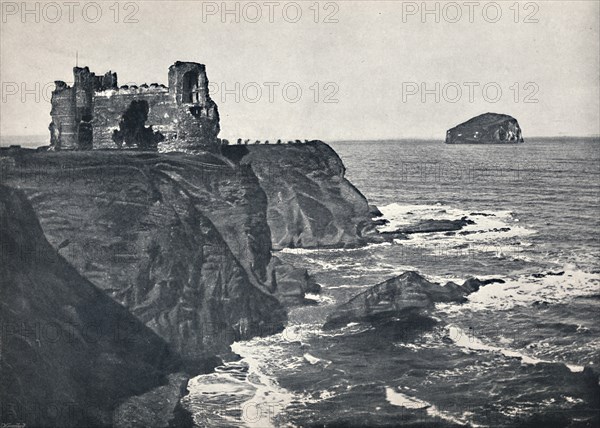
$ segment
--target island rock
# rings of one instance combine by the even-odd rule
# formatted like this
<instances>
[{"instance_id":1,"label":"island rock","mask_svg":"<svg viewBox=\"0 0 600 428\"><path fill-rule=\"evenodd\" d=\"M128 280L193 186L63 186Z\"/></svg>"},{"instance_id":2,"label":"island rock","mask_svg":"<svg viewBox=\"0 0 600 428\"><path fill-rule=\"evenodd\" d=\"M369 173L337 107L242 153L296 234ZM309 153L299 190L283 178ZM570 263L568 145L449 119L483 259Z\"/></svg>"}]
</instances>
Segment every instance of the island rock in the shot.
<instances>
[{"instance_id":1,"label":"island rock","mask_svg":"<svg viewBox=\"0 0 600 428\"><path fill-rule=\"evenodd\" d=\"M509 115L492 113L485 113L469 120L447 131L445 144L500 144L523 143L522 131L517 120Z\"/></svg>"}]
</instances>

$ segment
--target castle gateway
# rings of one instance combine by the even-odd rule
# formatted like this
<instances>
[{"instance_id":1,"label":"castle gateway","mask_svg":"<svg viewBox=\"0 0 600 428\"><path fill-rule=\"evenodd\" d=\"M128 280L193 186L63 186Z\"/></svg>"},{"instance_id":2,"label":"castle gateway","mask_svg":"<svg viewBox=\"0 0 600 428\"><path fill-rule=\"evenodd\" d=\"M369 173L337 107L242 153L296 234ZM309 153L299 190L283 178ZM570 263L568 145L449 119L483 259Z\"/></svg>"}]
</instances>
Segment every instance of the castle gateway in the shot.
<instances>
[{"instance_id":1,"label":"castle gateway","mask_svg":"<svg viewBox=\"0 0 600 428\"><path fill-rule=\"evenodd\" d=\"M116 73L109 72L98 77L86 67L73 69L74 81L72 88L62 81L55 81L56 87L52 94L51 122L49 126L51 137L51 150L78 150L132 148L155 150L159 144L193 148L209 151L218 151L219 116L217 106L209 96L208 83L204 64L178 61L170 67L168 77L169 87L156 84L118 87Z\"/></svg>"}]
</instances>

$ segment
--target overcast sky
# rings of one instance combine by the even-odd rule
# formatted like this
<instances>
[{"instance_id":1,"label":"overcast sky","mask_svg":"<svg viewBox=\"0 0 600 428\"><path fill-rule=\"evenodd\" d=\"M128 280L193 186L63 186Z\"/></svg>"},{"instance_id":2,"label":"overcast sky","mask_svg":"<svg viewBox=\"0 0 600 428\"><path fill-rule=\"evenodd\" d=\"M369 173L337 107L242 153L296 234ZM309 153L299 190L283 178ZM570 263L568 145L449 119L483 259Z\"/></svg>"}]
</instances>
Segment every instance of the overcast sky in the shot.
<instances>
[{"instance_id":1,"label":"overcast sky","mask_svg":"<svg viewBox=\"0 0 600 428\"><path fill-rule=\"evenodd\" d=\"M422 2L381 1L291 2L227 2L232 13L222 16L222 2L174 1L113 2L79 2L75 7L59 1L52 4L28 2L29 13L23 12L21 2L2 2L1 55L2 99L0 117L2 135L46 134L50 116L49 96L54 80L72 81L72 69L79 51L79 66L87 65L98 74L111 70L118 73L120 84L167 83L168 66L177 60L204 62L221 115L221 136L226 138L277 139L299 138L342 139L444 138L447 129L478 114L490 111L509 114L518 119L526 136L587 135L600 134L599 48L599 1L531 2L427 2L430 13L423 14Z\"/></svg>"}]
</instances>

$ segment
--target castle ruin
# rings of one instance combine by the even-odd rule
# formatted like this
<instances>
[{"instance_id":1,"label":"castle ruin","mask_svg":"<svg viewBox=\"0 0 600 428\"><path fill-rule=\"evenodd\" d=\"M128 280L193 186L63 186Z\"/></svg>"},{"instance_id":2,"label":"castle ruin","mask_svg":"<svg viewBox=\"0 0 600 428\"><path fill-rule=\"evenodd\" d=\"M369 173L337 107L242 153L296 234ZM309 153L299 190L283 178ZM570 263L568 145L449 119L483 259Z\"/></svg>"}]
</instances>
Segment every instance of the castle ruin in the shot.
<instances>
[{"instance_id":1,"label":"castle ruin","mask_svg":"<svg viewBox=\"0 0 600 428\"><path fill-rule=\"evenodd\" d=\"M136 86L118 86L116 73L109 72L98 77L86 67L73 69L74 81L72 88L62 81L55 81L56 87L52 94L51 122L49 126L51 150L79 150L133 148L155 150L159 144L166 144L176 148L192 148L214 152L218 151L219 115L216 103L210 98L205 66L199 63L178 61L169 68L168 87L156 84Z\"/></svg>"}]
</instances>

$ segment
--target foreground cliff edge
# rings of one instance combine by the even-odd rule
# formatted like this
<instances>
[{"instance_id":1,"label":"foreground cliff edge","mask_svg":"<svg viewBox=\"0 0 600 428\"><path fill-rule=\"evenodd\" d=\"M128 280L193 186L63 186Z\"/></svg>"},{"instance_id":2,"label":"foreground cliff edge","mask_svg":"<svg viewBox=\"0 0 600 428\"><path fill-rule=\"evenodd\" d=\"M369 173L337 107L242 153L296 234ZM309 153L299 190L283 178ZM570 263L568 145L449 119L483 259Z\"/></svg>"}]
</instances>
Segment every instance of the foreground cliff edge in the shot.
<instances>
[{"instance_id":1,"label":"foreground cliff edge","mask_svg":"<svg viewBox=\"0 0 600 428\"><path fill-rule=\"evenodd\" d=\"M23 193L0 185L0 242L2 246L0 269L0 318L2 322L2 347L0 363L0 400L2 407L1 419L3 423L23 423L29 426L108 426L114 423L112 412L121 401L130 396L139 394L168 383L167 374L175 372L181 365L178 357L162 339L82 276L57 253L46 240L33 210ZM169 420L168 409L164 407L165 418Z\"/></svg>"},{"instance_id":2,"label":"foreground cliff edge","mask_svg":"<svg viewBox=\"0 0 600 428\"><path fill-rule=\"evenodd\" d=\"M486 113L475 117L447 131L445 143L448 144L515 144L524 142L521 128L517 120L511 116L503 114L490 113Z\"/></svg>"}]
</instances>

